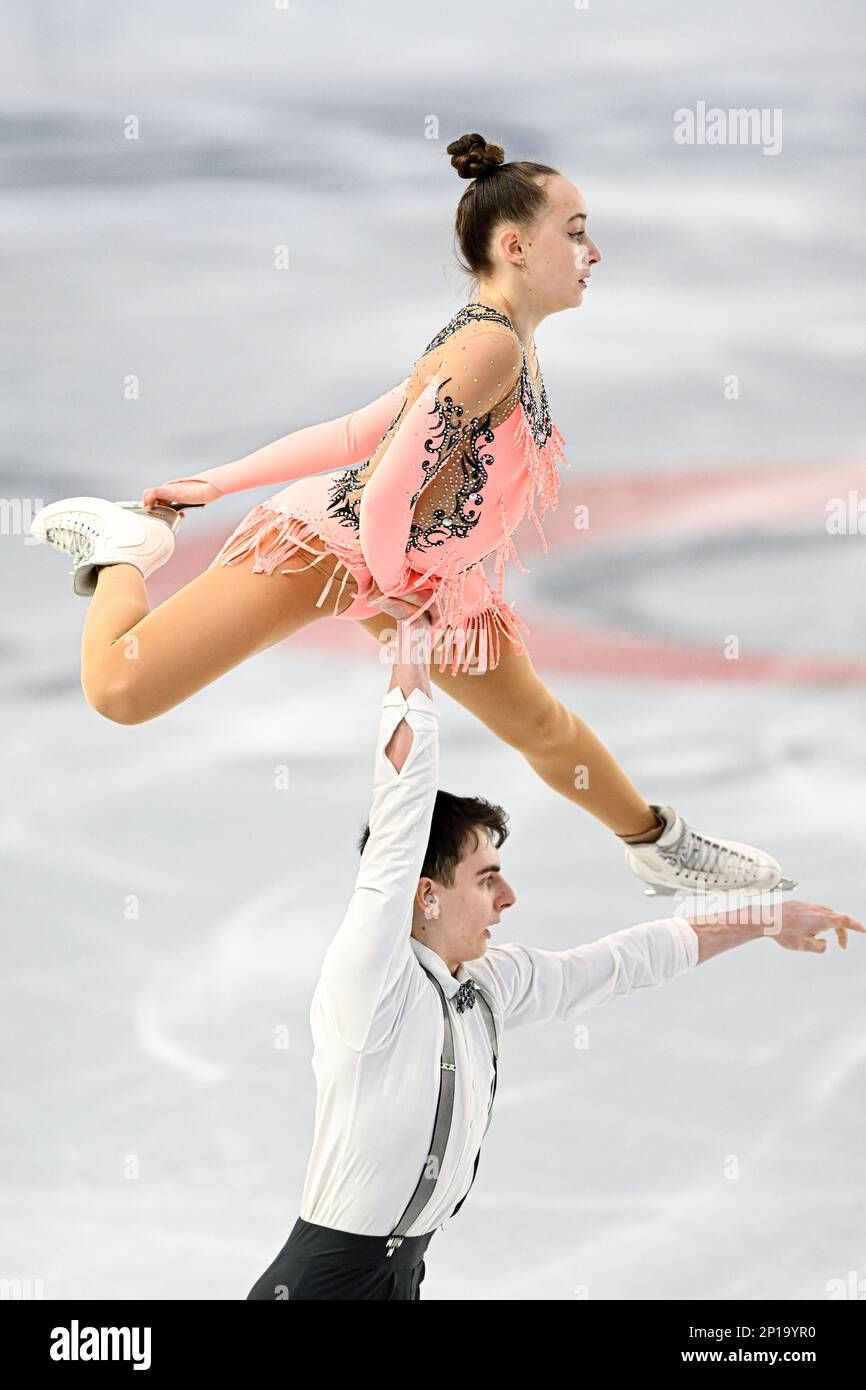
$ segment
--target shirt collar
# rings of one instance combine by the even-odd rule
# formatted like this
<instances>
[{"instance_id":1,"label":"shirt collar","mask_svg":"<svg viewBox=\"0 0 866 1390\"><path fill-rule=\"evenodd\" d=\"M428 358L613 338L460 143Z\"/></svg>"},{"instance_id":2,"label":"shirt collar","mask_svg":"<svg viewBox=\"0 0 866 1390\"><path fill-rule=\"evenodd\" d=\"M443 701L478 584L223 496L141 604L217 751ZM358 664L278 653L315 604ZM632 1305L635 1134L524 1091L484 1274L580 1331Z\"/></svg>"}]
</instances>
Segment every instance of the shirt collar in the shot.
<instances>
[{"instance_id":1,"label":"shirt collar","mask_svg":"<svg viewBox=\"0 0 866 1390\"><path fill-rule=\"evenodd\" d=\"M443 988L446 998L453 998L461 986L470 976L462 961L458 966L456 975L451 975L446 963L441 956L412 935L410 942L412 949L420 963L436 976Z\"/></svg>"}]
</instances>

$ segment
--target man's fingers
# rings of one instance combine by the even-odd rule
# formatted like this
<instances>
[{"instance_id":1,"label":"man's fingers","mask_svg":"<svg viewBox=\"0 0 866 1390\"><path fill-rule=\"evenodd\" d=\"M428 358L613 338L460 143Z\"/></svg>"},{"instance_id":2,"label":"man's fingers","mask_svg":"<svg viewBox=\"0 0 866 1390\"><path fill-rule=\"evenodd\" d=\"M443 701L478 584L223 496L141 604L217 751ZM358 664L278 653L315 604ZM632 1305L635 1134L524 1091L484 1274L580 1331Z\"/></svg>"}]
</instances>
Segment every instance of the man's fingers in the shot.
<instances>
[{"instance_id":1,"label":"man's fingers","mask_svg":"<svg viewBox=\"0 0 866 1390\"><path fill-rule=\"evenodd\" d=\"M814 933L807 933L802 936L800 942L799 949L810 952L825 952L827 944L826 941L818 936ZM816 930L827 930L827 928L819 928Z\"/></svg>"}]
</instances>

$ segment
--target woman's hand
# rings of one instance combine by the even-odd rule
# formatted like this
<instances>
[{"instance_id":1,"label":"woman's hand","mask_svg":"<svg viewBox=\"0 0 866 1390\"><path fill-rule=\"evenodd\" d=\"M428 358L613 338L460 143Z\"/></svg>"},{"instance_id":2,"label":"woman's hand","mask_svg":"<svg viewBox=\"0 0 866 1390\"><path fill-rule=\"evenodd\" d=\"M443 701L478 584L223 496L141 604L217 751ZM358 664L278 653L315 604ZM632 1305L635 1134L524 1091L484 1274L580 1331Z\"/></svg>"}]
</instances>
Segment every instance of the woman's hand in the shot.
<instances>
[{"instance_id":1,"label":"woman's hand","mask_svg":"<svg viewBox=\"0 0 866 1390\"><path fill-rule=\"evenodd\" d=\"M172 504L178 507L184 504L197 505L205 505L225 495L215 485L195 479L181 479L146 489L142 495L142 506L152 507L158 503Z\"/></svg>"},{"instance_id":2,"label":"woman's hand","mask_svg":"<svg viewBox=\"0 0 866 1390\"><path fill-rule=\"evenodd\" d=\"M414 609L419 608L427 601L432 591L427 589L402 595L398 598L384 595L374 579L370 589L365 596L365 602L370 606L401 620L411 617ZM432 609L428 608L420 619L430 622Z\"/></svg>"}]
</instances>

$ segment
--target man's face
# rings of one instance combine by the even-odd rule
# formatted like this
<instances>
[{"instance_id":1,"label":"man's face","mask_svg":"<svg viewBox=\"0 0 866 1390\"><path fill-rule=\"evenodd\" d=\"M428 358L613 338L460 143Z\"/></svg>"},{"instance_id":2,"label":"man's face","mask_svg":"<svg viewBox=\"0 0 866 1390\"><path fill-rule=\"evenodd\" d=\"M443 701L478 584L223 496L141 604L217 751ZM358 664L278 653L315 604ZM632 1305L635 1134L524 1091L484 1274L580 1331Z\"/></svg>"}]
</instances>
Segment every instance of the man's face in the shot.
<instances>
[{"instance_id":1,"label":"man's face","mask_svg":"<svg viewBox=\"0 0 866 1390\"><path fill-rule=\"evenodd\" d=\"M440 954L452 965L483 956L504 910L516 902L516 895L502 874L500 855L483 827L478 827L467 841L462 858L457 866L453 885L445 886L427 878L420 880L413 934ZM427 918L422 914L427 895L435 895L440 916Z\"/></svg>"}]
</instances>

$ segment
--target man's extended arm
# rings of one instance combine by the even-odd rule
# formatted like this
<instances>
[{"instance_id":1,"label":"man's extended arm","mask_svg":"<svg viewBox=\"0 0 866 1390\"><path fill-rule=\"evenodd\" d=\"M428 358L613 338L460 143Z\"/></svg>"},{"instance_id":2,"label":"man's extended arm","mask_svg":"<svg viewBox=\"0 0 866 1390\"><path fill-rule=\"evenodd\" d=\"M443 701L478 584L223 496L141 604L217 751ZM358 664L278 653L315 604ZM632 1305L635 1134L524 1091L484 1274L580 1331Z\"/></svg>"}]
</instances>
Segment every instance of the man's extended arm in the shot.
<instances>
[{"instance_id":1,"label":"man's extended arm","mask_svg":"<svg viewBox=\"0 0 866 1390\"><path fill-rule=\"evenodd\" d=\"M642 923L566 950L552 951L516 943L491 948L472 968L482 986L487 969L491 975L490 983L498 992L506 1029L534 1022L571 1021L592 1007L599 1007L614 997L670 981L693 967L698 961L698 934L684 917L675 917Z\"/></svg>"},{"instance_id":2,"label":"man's extended arm","mask_svg":"<svg viewBox=\"0 0 866 1390\"><path fill-rule=\"evenodd\" d=\"M506 1028L559 1019L567 1022L619 995L664 984L722 952L766 936L788 949L822 953L827 944L817 939L817 932L835 930L841 946L847 945L847 931L864 931L859 923L828 908L806 902L788 901L771 905L756 903L740 911L702 917L673 917L640 924L564 951L549 951L514 943L491 949L474 965L481 983L488 968L491 986L498 991Z\"/></svg>"}]
</instances>

